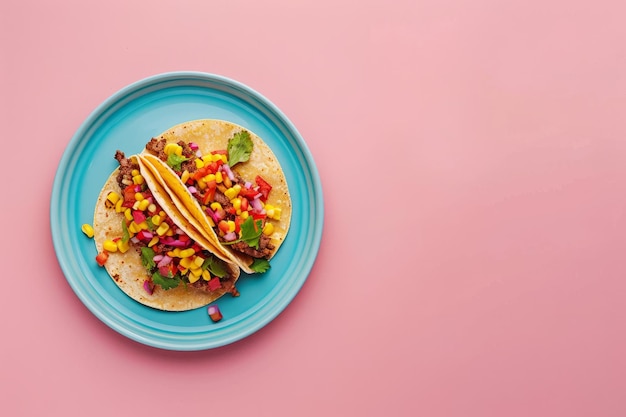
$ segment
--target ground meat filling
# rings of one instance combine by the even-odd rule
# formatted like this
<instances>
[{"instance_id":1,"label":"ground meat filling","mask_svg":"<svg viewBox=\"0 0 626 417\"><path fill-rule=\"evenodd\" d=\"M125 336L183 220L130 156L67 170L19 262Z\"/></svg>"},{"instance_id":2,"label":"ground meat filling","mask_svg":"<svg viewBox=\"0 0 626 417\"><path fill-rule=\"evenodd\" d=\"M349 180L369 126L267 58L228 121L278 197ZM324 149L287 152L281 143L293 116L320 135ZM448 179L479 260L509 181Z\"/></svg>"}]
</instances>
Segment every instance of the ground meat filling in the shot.
<instances>
[{"instance_id":1,"label":"ground meat filling","mask_svg":"<svg viewBox=\"0 0 626 417\"><path fill-rule=\"evenodd\" d=\"M115 154L115 158L119 164L119 172L116 178L116 180L121 189L125 188L129 185L133 184L132 173L133 170L138 170L139 168L138 164L131 161L130 159L126 158L124 152L117 150Z\"/></svg>"}]
</instances>

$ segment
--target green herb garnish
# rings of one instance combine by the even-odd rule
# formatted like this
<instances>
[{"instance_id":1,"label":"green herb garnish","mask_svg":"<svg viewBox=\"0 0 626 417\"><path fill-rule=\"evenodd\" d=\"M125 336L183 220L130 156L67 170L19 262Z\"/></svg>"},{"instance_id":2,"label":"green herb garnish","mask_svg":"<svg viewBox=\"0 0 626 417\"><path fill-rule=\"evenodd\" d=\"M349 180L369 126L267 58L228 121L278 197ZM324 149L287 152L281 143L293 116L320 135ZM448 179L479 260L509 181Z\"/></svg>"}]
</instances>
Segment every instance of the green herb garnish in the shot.
<instances>
[{"instance_id":1,"label":"green herb garnish","mask_svg":"<svg viewBox=\"0 0 626 417\"><path fill-rule=\"evenodd\" d=\"M169 154L167 159L167 163L170 167L176 171L180 171L181 169L181 163L190 159L176 154L174 153L170 153L172 154Z\"/></svg>"},{"instance_id":2,"label":"green herb garnish","mask_svg":"<svg viewBox=\"0 0 626 417\"><path fill-rule=\"evenodd\" d=\"M153 259L155 255L155 253L153 249L149 247L142 247L141 250L141 260L143 265L146 269L150 270L156 266L156 265Z\"/></svg>"},{"instance_id":3,"label":"green herb garnish","mask_svg":"<svg viewBox=\"0 0 626 417\"><path fill-rule=\"evenodd\" d=\"M250 264L250 268L254 271L258 273L263 273L270 269L270 264L268 260L266 259L255 259L251 265Z\"/></svg>"},{"instance_id":4,"label":"green herb garnish","mask_svg":"<svg viewBox=\"0 0 626 417\"><path fill-rule=\"evenodd\" d=\"M206 270L208 269L211 274L220 278L227 276L227 271L224 263L212 257L207 257L204 261L202 265L202 270Z\"/></svg>"},{"instance_id":5,"label":"green herb garnish","mask_svg":"<svg viewBox=\"0 0 626 417\"><path fill-rule=\"evenodd\" d=\"M130 237L129 231L125 221L125 219L123 219L122 222L122 237L121 239L123 243L127 243L129 241Z\"/></svg>"},{"instance_id":6,"label":"green herb garnish","mask_svg":"<svg viewBox=\"0 0 626 417\"><path fill-rule=\"evenodd\" d=\"M179 284L181 280L178 275L171 277L166 277L162 275L158 272L155 272L152 276L152 280L155 285L158 285L165 290L170 290L168 289L176 288Z\"/></svg>"},{"instance_id":7,"label":"green herb garnish","mask_svg":"<svg viewBox=\"0 0 626 417\"><path fill-rule=\"evenodd\" d=\"M231 167L240 162L244 162L249 160L253 147L253 143L248 132L244 130L234 135L229 141L227 146L228 160L229 167Z\"/></svg>"}]
</instances>

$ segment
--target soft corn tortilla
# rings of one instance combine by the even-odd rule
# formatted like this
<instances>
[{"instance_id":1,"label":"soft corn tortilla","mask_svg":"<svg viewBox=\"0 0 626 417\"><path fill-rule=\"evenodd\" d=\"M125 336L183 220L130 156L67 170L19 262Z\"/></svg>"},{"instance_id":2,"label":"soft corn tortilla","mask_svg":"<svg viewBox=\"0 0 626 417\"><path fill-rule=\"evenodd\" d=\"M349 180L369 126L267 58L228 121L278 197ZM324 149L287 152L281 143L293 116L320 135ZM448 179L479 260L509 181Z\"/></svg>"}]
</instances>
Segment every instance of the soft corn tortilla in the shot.
<instances>
[{"instance_id":1,"label":"soft corn tortilla","mask_svg":"<svg viewBox=\"0 0 626 417\"><path fill-rule=\"evenodd\" d=\"M104 266L108 273L120 289L130 297L140 303L153 308L168 311L184 311L206 306L226 293L224 287L212 292L207 292L186 287L182 282L178 287L168 290L155 286L153 294L149 295L143 287L145 279L149 278L141 260L140 249L131 245L131 249L125 253L116 252L110 253L107 261ZM94 240L99 254L103 249L103 242L122 235L123 214L105 206L107 195L112 191L123 194L116 180L118 169L116 169L107 180L98 197L94 214ZM214 253L215 247L200 234L195 229L169 200L168 192L152 176L145 166L139 161L142 175L161 208L168 213L176 225L186 232L188 236L206 249ZM240 270L226 261L235 282L239 278Z\"/></svg>"},{"instance_id":2,"label":"soft corn tortilla","mask_svg":"<svg viewBox=\"0 0 626 417\"><path fill-rule=\"evenodd\" d=\"M280 221L271 221L274 225L274 231L271 242L275 247L272 257L283 243L289 229L292 209L292 205L287 183L284 173L277 158L267 144L255 134L248 130L253 143L253 149L249 161L236 164L232 169L248 181L254 182L255 176L259 175L271 185L272 189L266 203L280 207L282 211ZM209 223L208 216L203 212L199 203L172 169L165 163L147 151L144 151L141 156L146 165L150 164L158 173L164 184L181 212L195 219L199 224L199 231L208 239L221 249L221 251L247 273L254 273L249 266L253 261L251 257L231 249L226 245L221 244L215 232ZM197 144L203 155L215 150L222 150L227 149L229 139L235 134L246 129L238 125L226 121L210 119L201 119L187 122L174 126L156 138L164 139L169 143L176 143L182 140L187 143L193 142Z\"/></svg>"}]
</instances>

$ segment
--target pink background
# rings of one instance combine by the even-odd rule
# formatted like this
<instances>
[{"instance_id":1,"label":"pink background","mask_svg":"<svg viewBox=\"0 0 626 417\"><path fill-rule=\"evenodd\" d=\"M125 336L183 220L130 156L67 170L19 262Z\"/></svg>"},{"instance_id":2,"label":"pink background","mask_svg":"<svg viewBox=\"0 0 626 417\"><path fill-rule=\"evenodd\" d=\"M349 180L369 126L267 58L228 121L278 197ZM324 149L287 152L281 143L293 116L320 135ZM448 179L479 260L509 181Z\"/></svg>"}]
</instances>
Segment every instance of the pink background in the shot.
<instances>
[{"instance_id":1,"label":"pink background","mask_svg":"<svg viewBox=\"0 0 626 417\"><path fill-rule=\"evenodd\" d=\"M622 1L412 0L131 1L27 0L0 3L0 123L3 127L2 265L0 414L8 416L69 415L358 416L626 416L626 255L626 8ZM88 114L113 92L144 77L172 70L206 71L234 78L261 92L281 108L300 130L317 162L324 188L326 215L323 240L316 266L295 301L272 323L249 338L226 347L202 352L168 352L140 345L113 332L86 309L68 286L56 260L50 237L49 202L54 173L68 141Z\"/></svg>"}]
</instances>

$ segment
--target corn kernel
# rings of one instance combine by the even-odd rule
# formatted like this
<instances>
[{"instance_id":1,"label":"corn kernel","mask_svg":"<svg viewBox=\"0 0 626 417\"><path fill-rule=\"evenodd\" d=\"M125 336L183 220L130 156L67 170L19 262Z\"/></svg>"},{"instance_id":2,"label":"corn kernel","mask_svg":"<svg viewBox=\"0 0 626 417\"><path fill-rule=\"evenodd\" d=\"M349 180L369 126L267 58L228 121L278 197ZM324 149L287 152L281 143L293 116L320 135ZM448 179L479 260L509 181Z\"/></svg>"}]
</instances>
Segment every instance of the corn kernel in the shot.
<instances>
[{"instance_id":1,"label":"corn kernel","mask_svg":"<svg viewBox=\"0 0 626 417\"><path fill-rule=\"evenodd\" d=\"M202 273L202 269L200 268L190 268L189 270L191 274L192 275L198 278L201 277Z\"/></svg>"},{"instance_id":2,"label":"corn kernel","mask_svg":"<svg viewBox=\"0 0 626 417\"><path fill-rule=\"evenodd\" d=\"M211 158L212 162L216 162L221 160L222 158L221 159L221 154L219 154L215 153L217 154L212 154Z\"/></svg>"},{"instance_id":3,"label":"corn kernel","mask_svg":"<svg viewBox=\"0 0 626 417\"><path fill-rule=\"evenodd\" d=\"M134 221L133 222L132 220L128 226L129 233L130 232L134 234L138 233L141 229L138 226Z\"/></svg>"},{"instance_id":4,"label":"corn kernel","mask_svg":"<svg viewBox=\"0 0 626 417\"><path fill-rule=\"evenodd\" d=\"M132 207L133 209L134 210L138 210L139 205L140 201L135 201Z\"/></svg>"},{"instance_id":5,"label":"corn kernel","mask_svg":"<svg viewBox=\"0 0 626 417\"><path fill-rule=\"evenodd\" d=\"M107 208L111 208L115 206L117 202L121 199L121 196L117 193L113 191L112 191L108 193L107 198L105 201L105 205Z\"/></svg>"},{"instance_id":6,"label":"corn kernel","mask_svg":"<svg viewBox=\"0 0 626 417\"><path fill-rule=\"evenodd\" d=\"M156 212L157 207L154 203L150 203L152 204L149 204L148 208L147 208L150 213L152 213Z\"/></svg>"},{"instance_id":7,"label":"corn kernel","mask_svg":"<svg viewBox=\"0 0 626 417\"><path fill-rule=\"evenodd\" d=\"M109 252L116 252L118 249L117 243L111 240L105 240L103 244L104 251L105 250Z\"/></svg>"},{"instance_id":8,"label":"corn kernel","mask_svg":"<svg viewBox=\"0 0 626 417\"><path fill-rule=\"evenodd\" d=\"M151 205L150 200L144 199L145 200L141 200L138 205L138 209L141 211L144 211L149 207L150 203Z\"/></svg>"},{"instance_id":9,"label":"corn kernel","mask_svg":"<svg viewBox=\"0 0 626 417\"><path fill-rule=\"evenodd\" d=\"M192 273L188 275L189 282L193 284L194 283L199 280L201 275L197 275L193 274L193 270L192 269Z\"/></svg>"},{"instance_id":10,"label":"corn kernel","mask_svg":"<svg viewBox=\"0 0 626 417\"><path fill-rule=\"evenodd\" d=\"M219 202L214 202L212 204L211 202L210 208L214 211L216 211L223 208Z\"/></svg>"},{"instance_id":11,"label":"corn kernel","mask_svg":"<svg viewBox=\"0 0 626 417\"><path fill-rule=\"evenodd\" d=\"M192 248L186 248L188 249L180 250L179 255L179 257L183 258L187 258L192 256L195 254L195 250Z\"/></svg>"},{"instance_id":12,"label":"corn kernel","mask_svg":"<svg viewBox=\"0 0 626 417\"><path fill-rule=\"evenodd\" d=\"M231 204L232 204L234 209L236 210L240 210L241 208L241 199L237 197L231 200Z\"/></svg>"},{"instance_id":13,"label":"corn kernel","mask_svg":"<svg viewBox=\"0 0 626 417\"><path fill-rule=\"evenodd\" d=\"M138 193L135 193L135 199L136 201L140 201L144 200L144 196L140 192L136 192Z\"/></svg>"},{"instance_id":14,"label":"corn kernel","mask_svg":"<svg viewBox=\"0 0 626 417\"><path fill-rule=\"evenodd\" d=\"M204 167L205 165L204 161L202 159L198 158L195 159L196 168L199 169Z\"/></svg>"},{"instance_id":15,"label":"corn kernel","mask_svg":"<svg viewBox=\"0 0 626 417\"><path fill-rule=\"evenodd\" d=\"M234 186L225 190L224 193L226 197L230 200L233 200L238 194L240 190L236 189L237 185Z\"/></svg>"},{"instance_id":16,"label":"corn kernel","mask_svg":"<svg viewBox=\"0 0 626 417\"><path fill-rule=\"evenodd\" d=\"M202 178L200 178L196 183L197 187L203 190L207 187L205 180Z\"/></svg>"},{"instance_id":17,"label":"corn kernel","mask_svg":"<svg viewBox=\"0 0 626 417\"><path fill-rule=\"evenodd\" d=\"M224 164L227 164L228 162L227 155L223 154L221 154L221 159Z\"/></svg>"},{"instance_id":18,"label":"corn kernel","mask_svg":"<svg viewBox=\"0 0 626 417\"><path fill-rule=\"evenodd\" d=\"M217 181L216 180L216 175L214 174L208 174L203 178L205 182Z\"/></svg>"},{"instance_id":19,"label":"corn kernel","mask_svg":"<svg viewBox=\"0 0 626 417\"><path fill-rule=\"evenodd\" d=\"M274 207L273 211L274 211L273 215L271 218L275 220L280 220L282 211L283 210L279 207Z\"/></svg>"},{"instance_id":20,"label":"corn kernel","mask_svg":"<svg viewBox=\"0 0 626 417\"><path fill-rule=\"evenodd\" d=\"M119 213L123 212L125 209L125 207L123 207L123 199L119 199L115 205L115 211Z\"/></svg>"},{"instance_id":21,"label":"corn kernel","mask_svg":"<svg viewBox=\"0 0 626 417\"><path fill-rule=\"evenodd\" d=\"M184 170L182 174L181 175L181 180L184 184L185 183L189 180L190 175L188 171L189 170ZM198 161L198 159L195 160Z\"/></svg>"},{"instance_id":22,"label":"corn kernel","mask_svg":"<svg viewBox=\"0 0 626 417\"><path fill-rule=\"evenodd\" d=\"M141 230L147 230L149 229L149 225L148 225L147 221L140 222L142 223L137 224L137 227Z\"/></svg>"},{"instance_id":23,"label":"corn kernel","mask_svg":"<svg viewBox=\"0 0 626 417\"><path fill-rule=\"evenodd\" d=\"M151 217L152 222L155 226L159 226L161 224L162 220L161 216L157 214L156 214Z\"/></svg>"},{"instance_id":24,"label":"corn kernel","mask_svg":"<svg viewBox=\"0 0 626 417\"><path fill-rule=\"evenodd\" d=\"M92 226L88 224L83 224L81 228L81 229L86 236L90 238L92 238L94 235L94 231Z\"/></svg>"},{"instance_id":25,"label":"corn kernel","mask_svg":"<svg viewBox=\"0 0 626 417\"><path fill-rule=\"evenodd\" d=\"M192 262L191 258L182 258L179 263L183 268L188 269L191 267L192 263Z\"/></svg>"},{"instance_id":26,"label":"corn kernel","mask_svg":"<svg viewBox=\"0 0 626 417\"><path fill-rule=\"evenodd\" d=\"M228 227L228 231L230 232L234 232L236 227L235 222L231 220L229 220L227 221Z\"/></svg>"},{"instance_id":27,"label":"corn kernel","mask_svg":"<svg viewBox=\"0 0 626 417\"><path fill-rule=\"evenodd\" d=\"M263 228L263 234L267 235L265 236L271 236L274 231L274 227L272 223L267 222Z\"/></svg>"},{"instance_id":28,"label":"corn kernel","mask_svg":"<svg viewBox=\"0 0 626 417\"><path fill-rule=\"evenodd\" d=\"M167 223L163 222L162 222L157 229L156 232L159 236L163 236L169 229L169 225Z\"/></svg>"},{"instance_id":29,"label":"corn kernel","mask_svg":"<svg viewBox=\"0 0 626 417\"><path fill-rule=\"evenodd\" d=\"M202 274L202 278L206 281L210 281L211 280L211 276L208 270L203 270Z\"/></svg>"},{"instance_id":30,"label":"corn kernel","mask_svg":"<svg viewBox=\"0 0 626 417\"><path fill-rule=\"evenodd\" d=\"M165 211L161 210L158 214L163 218L165 218L166 214Z\"/></svg>"},{"instance_id":31,"label":"corn kernel","mask_svg":"<svg viewBox=\"0 0 626 417\"><path fill-rule=\"evenodd\" d=\"M223 175L223 183L226 187L230 188L233 185L228 175Z\"/></svg>"},{"instance_id":32,"label":"corn kernel","mask_svg":"<svg viewBox=\"0 0 626 417\"><path fill-rule=\"evenodd\" d=\"M133 181L134 184L139 185L143 184L144 183L144 179L143 176L139 175L137 175L132 177Z\"/></svg>"},{"instance_id":33,"label":"corn kernel","mask_svg":"<svg viewBox=\"0 0 626 417\"><path fill-rule=\"evenodd\" d=\"M222 183L223 179L221 171L219 171L215 173L215 180L218 184L221 183Z\"/></svg>"},{"instance_id":34,"label":"corn kernel","mask_svg":"<svg viewBox=\"0 0 626 417\"><path fill-rule=\"evenodd\" d=\"M124 210L124 215L125 217L128 221L132 221L133 220L132 211L130 208L126 208L125 212Z\"/></svg>"},{"instance_id":35,"label":"corn kernel","mask_svg":"<svg viewBox=\"0 0 626 417\"><path fill-rule=\"evenodd\" d=\"M166 144L163 150L166 155L170 155L171 154L176 153L176 149L180 146L175 143L170 143Z\"/></svg>"},{"instance_id":36,"label":"corn kernel","mask_svg":"<svg viewBox=\"0 0 626 417\"><path fill-rule=\"evenodd\" d=\"M175 230L172 228L170 228L166 231L165 235L168 236L173 236L175 234Z\"/></svg>"},{"instance_id":37,"label":"corn kernel","mask_svg":"<svg viewBox=\"0 0 626 417\"><path fill-rule=\"evenodd\" d=\"M188 273L189 269L185 268L179 268L179 272L180 271L182 275L186 275Z\"/></svg>"},{"instance_id":38,"label":"corn kernel","mask_svg":"<svg viewBox=\"0 0 626 417\"><path fill-rule=\"evenodd\" d=\"M206 154L208 155L203 155L201 158L202 160L205 164L210 163L213 161L213 155L211 154Z\"/></svg>"},{"instance_id":39,"label":"corn kernel","mask_svg":"<svg viewBox=\"0 0 626 417\"><path fill-rule=\"evenodd\" d=\"M240 217L244 220L248 218L249 214L249 212L247 211L243 211L242 213L241 211Z\"/></svg>"},{"instance_id":40,"label":"corn kernel","mask_svg":"<svg viewBox=\"0 0 626 417\"><path fill-rule=\"evenodd\" d=\"M122 239L121 239L117 241L117 247L120 253L125 253L130 249L130 245L129 241L124 242Z\"/></svg>"},{"instance_id":41,"label":"corn kernel","mask_svg":"<svg viewBox=\"0 0 626 417\"><path fill-rule=\"evenodd\" d=\"M134 176L136 176L140 174L140 171L136 169L134 169L131 171L131 175Z\"/></svg>"},{"instance_id":42,"label":"corn kernel","mask_svg":"<svg viewBox=\"0 0 626 417\"><path fill-rule=\"evenodd\" d=\"M204 258L201 257L201 256L197 256L193 258L193 262L198 268L202 267L202 266L204 262Z\"/></svg>"},{"instance_id":43,"label":"corn kernel","mask_svg":"<svg viewBox=\"0 0 626 417\"><path fill-rule=\"evenodd\" d=\"M159 238L156 236L154 236L150 241L148 244L148 247L152 247L153 246L159 242Z\"/></svg>"}]
</instances>

